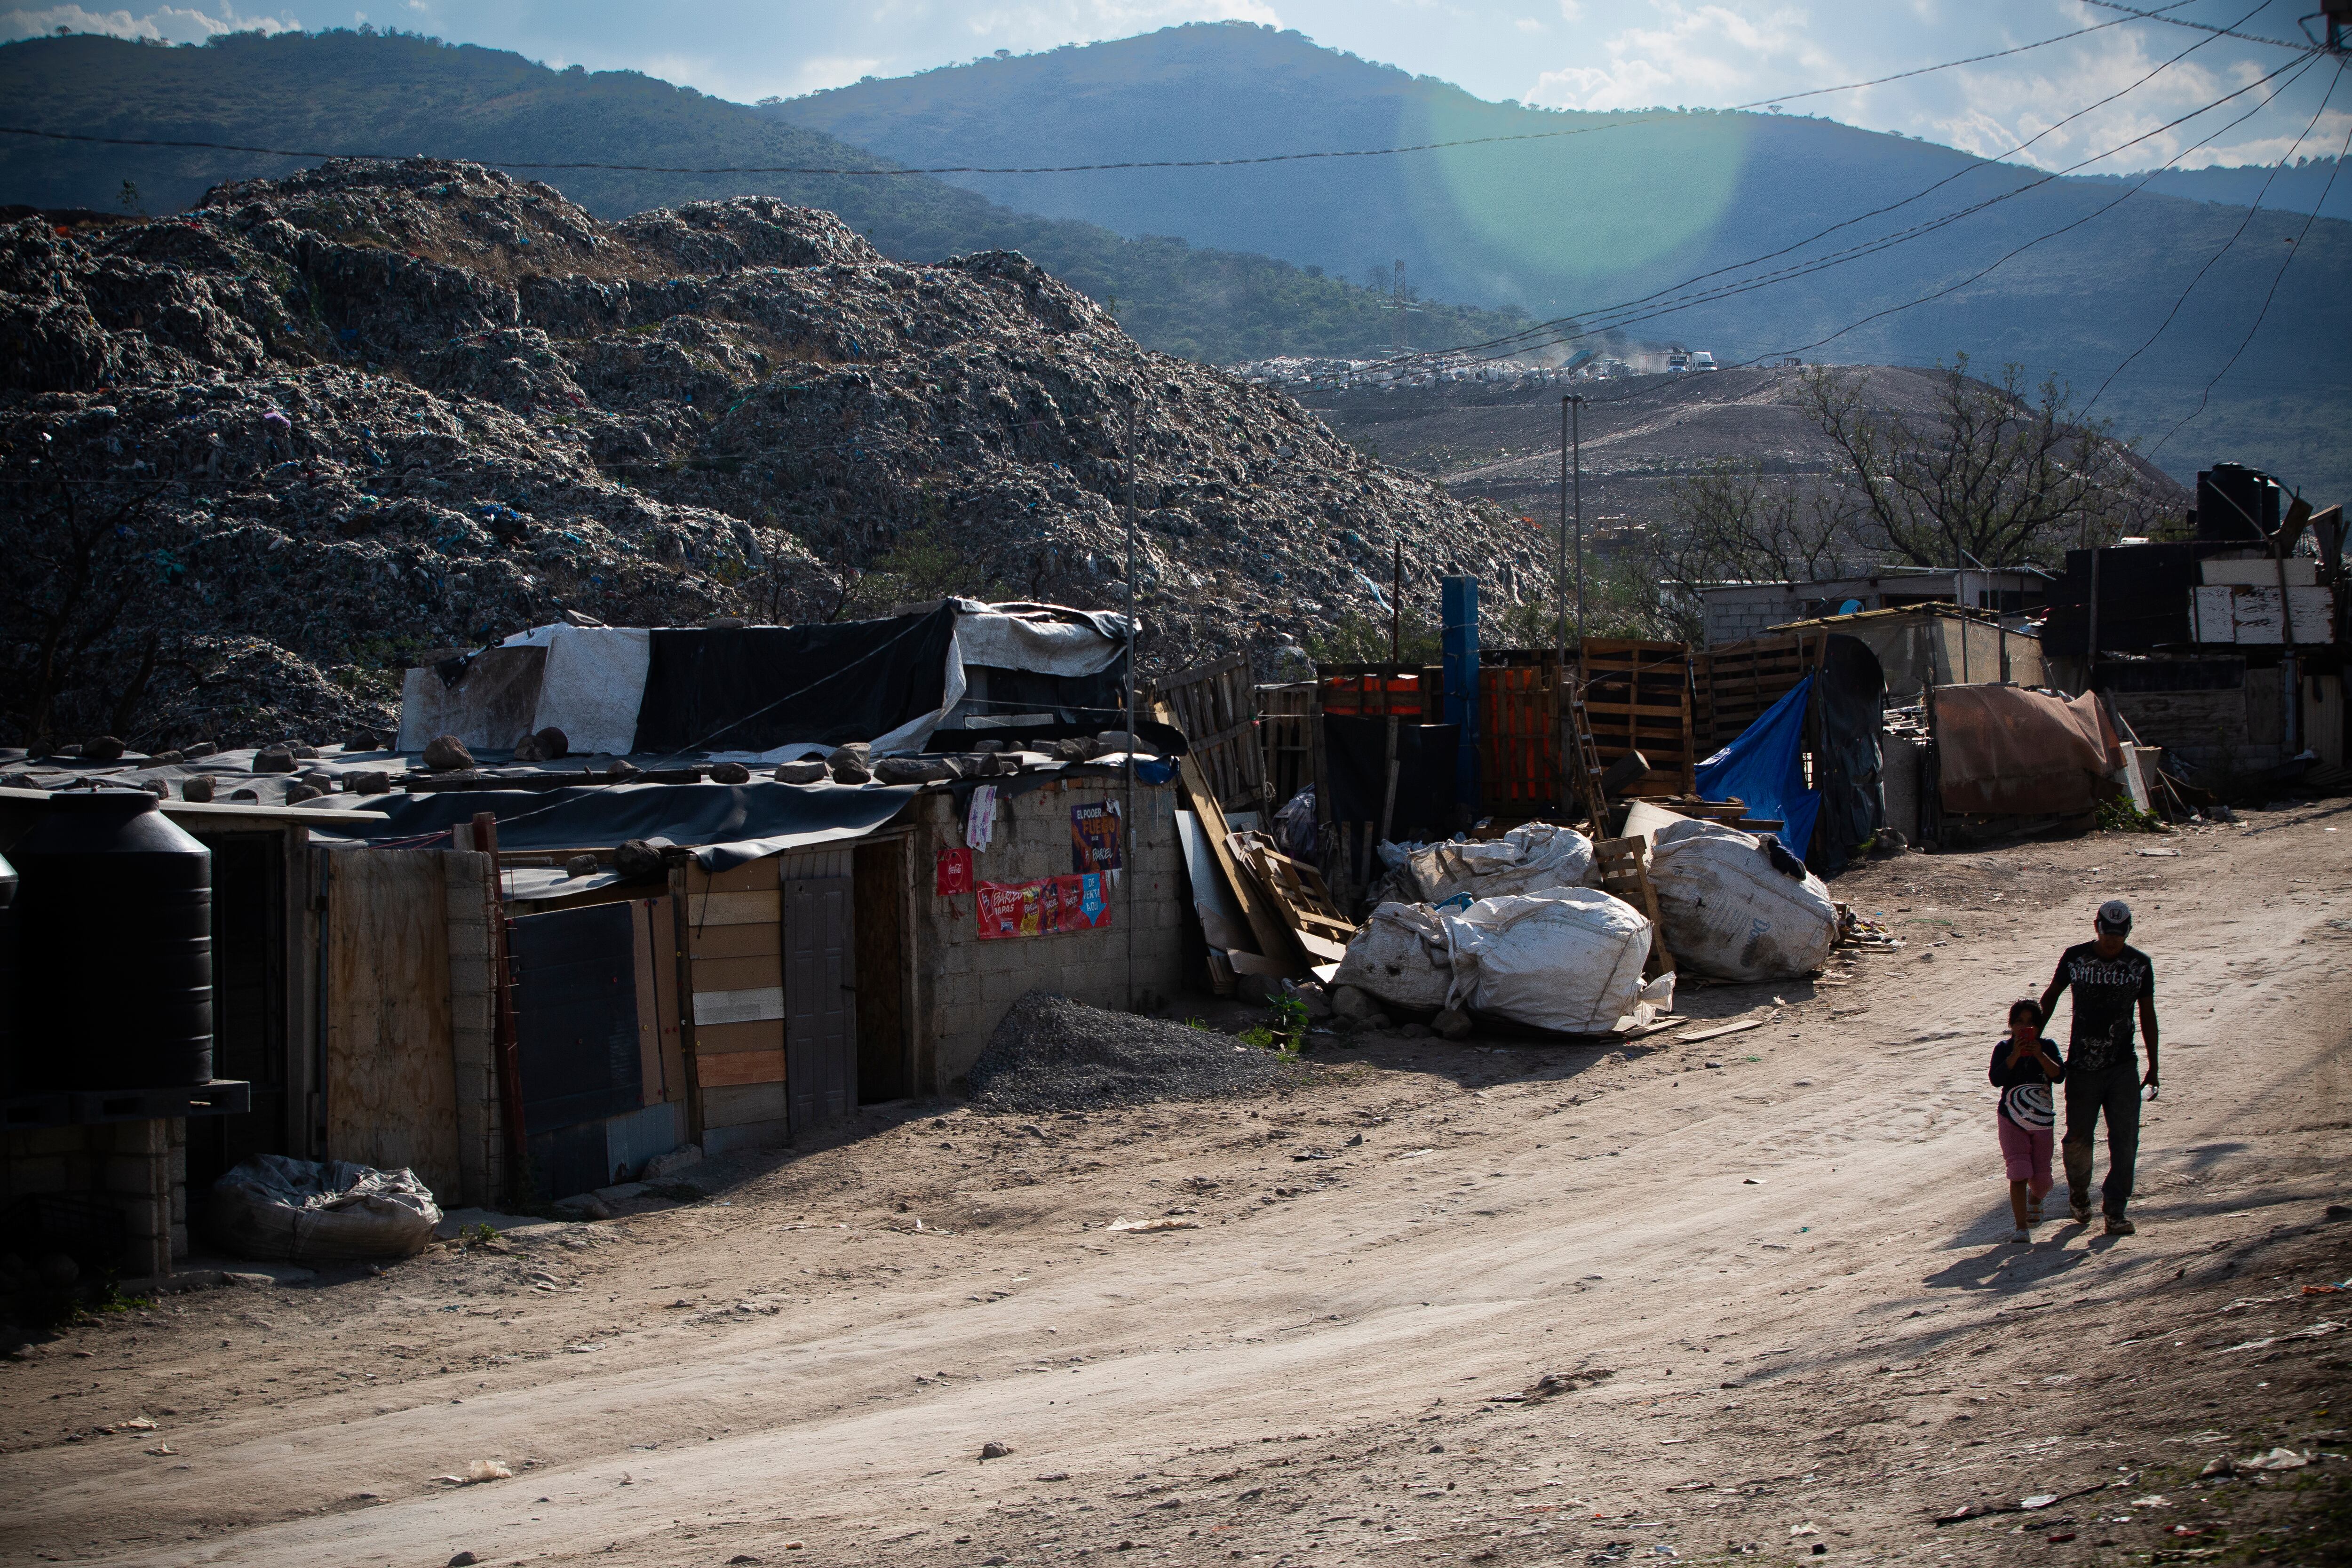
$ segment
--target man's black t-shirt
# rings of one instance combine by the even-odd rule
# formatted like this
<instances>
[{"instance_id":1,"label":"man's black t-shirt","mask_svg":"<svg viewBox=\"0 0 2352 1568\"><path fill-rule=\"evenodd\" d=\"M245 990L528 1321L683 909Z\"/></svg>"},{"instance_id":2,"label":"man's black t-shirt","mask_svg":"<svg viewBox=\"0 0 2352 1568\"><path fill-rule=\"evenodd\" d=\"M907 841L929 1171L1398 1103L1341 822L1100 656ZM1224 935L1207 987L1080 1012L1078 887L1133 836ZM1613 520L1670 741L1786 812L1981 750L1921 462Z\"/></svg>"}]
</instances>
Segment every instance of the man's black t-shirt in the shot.
<instances>
[{"instance_id":1,"label":"man's black t-shirt","mask_svg":"<svg viewBox=\"0 0 2352 1568\"><path fill-rule=\"evenodd\" d=\"M2072 988L2073 999L2069 1047L2066 1063L2069 1072L2095 1071L2133 1060L2137 1032L2137 1005L2141 998L2153 998L2152 963L2146 953L2127 945L2113 959L2101 957L2095 942L2085 942L2068 948L2059 961L2052 984L2053 992Z\"/></svg>"}]
</instances>

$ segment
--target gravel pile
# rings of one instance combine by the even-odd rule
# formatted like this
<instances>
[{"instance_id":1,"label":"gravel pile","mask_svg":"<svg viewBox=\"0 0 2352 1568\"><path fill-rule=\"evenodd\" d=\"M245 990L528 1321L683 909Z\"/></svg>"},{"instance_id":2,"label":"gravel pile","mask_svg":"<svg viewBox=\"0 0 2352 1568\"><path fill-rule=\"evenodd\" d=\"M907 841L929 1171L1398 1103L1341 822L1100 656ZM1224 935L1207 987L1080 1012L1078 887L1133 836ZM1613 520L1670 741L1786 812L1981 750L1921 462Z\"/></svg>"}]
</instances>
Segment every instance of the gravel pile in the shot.
<instances>
[{"instance_id":1,"label":"gravel pile","mask_svg":"<svg viewBox=\"0 0 2352 1568\"><path fill-rule=\"evenodd\" d=\"M1433 600L1438 574L1537 560L1538 532L1364 457L1279 392L1139 347L1107 312L1014 252L980 253L919 268L890 262L831 215L761 197L698 203L604 225L550 187L457 162L343 160L284 179L217 186L200 208L160 221L0 226L0 468L16 555L0 584L0 743L113 732L147 750L391 728L401 667L553 620L679 626L729 614L782 623L856 614L882 588L1121 605L1130 409L1138 416L1141 664L1149 673L1246 649L1265 658L1346 610L1372 610L1395 537L1406 541L1409 593ZM880 588L857 579L895 561Z\"/></svg>"},{"instance_id":2,"label":"gravel pile","mask_svg":"<svg viewBox=\"0 0 2352 1568\"><path fill-rule=\"evenodd\" d=\"M968 1075L974 1103L987 1110L1035 1113L1168 1100L1208 1099L1265 1091L1281 1081L1291 1069L1267 1051L1242 1046L1223 1032L1097 1008L1044 991L1030 991L1015 1001Z\"/></svg>"}]
</instances>

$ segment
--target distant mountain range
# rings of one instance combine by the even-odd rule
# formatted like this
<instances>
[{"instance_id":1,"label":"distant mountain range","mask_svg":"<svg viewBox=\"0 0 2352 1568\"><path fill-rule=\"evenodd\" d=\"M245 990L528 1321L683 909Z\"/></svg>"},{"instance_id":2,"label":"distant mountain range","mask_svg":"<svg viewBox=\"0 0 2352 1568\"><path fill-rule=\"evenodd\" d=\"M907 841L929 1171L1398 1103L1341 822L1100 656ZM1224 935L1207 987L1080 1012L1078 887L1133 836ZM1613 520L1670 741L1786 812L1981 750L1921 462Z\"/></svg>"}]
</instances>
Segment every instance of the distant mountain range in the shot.
<instances>
[{"instance_id":1,"label":"distant mountain range","mask_svg":"<svg viewBox=\"0 0 2352 1568\"><path fill-rule=\"evenodd\" d=\"M2132 195L2132 182L2058 178L1917 141L1800 116L1717 112L1567 113L1483 101L1447 83L1319 47L1299 35L1243 24L1201 24L1111 42L877 79L764 107L762 111L910 163L1061 164L1374 148L1480 137L1545 137L1400 156L1306 161L1215 170L1129 170L1041 176L949 176L997 200L1129 233L1181 233L1197 244L1248 248L1361 279L1403 268L1426 295L1581 316L1706 275L1719 287L1926 225L1917 237L1828 268L1652 317L1631 330L1711 349L1723 363L1793 353L1809 359L1925 364L1966 350L1982 365L2014 361L2064 377L2085 396L2150 336L2244 215L2185 195L2237 195L2242 170L2170 174ZM2231 455L2339 491L2352 483L2336 437L2351 399L2352 224L2322 218L2285 273L2260 331L2214 394L2214 407L2160 454L2177 474ZM2179 315L2098 404L2127 433L2160 434L2189 411L2252 324L2303 216L2265 209L2198 284ZM2317 184L2305 169L2282 177L2266 209ZM1894 209L1807 244L1817 232L1885 206ZM1983 210L1937 227L1936 220L2004 195Z\"/></svg>"},{"instance_id":2,"label":"distant mountain range","mask_svg":"<svg viewBox=\"0 0 2352 1568\"><path fill-rule=\"evenodd\" d=\"M887 169L887 161L825 135L633 72L552 71L517 54L407 36L341 31L312 35L225 35L200 47L169 47L84 35L0 45L0 95L12 124L101 136L226 142L307 151L580 163ZM1282 353L1349 354L1481 338L1522 323L1517 313L1441 304L1399 313L1387 295L1262 256L1196 248L1180 238L1129 239L1087 221L1034 216L926 177L853 175L695 175L593 168L511 170L544 180L604 219L691 199L762 194L835 212L891 257L922 263L987 248L1017 249L1115 310L1132 336L1160 350L1217 363ZM168 148L100 145L0 135L0 204L116 209L126 180L147 212L182 210L220 180L282 175L316 160Z\"/></svg>"},{"instance_id":3,"label":"distant mountain range","mask_svg":"<svg viewBox=\"0 0 2352 1568\"><path fill-rule=\"evenodd\" d=\"M2342 219L2352 219L2352 174L2338 175L2339 159L2325 156L2302 160L2291 166L2239 165L2158 171L2151 176L2114 174L2083 177L2116 187L2147 179L2150 192L2242 208L2260 200L2265 210L2319 215Z\"/></svg>"},{"instance_id":4,"label":"distant mountain range","mask_svg":"<svg viewBox=\"0 0 2352 1568\"><path fill-rule=\"evenodd\" d=\"M2167 313L2239 226L2242 212L2205 201L1977 161L1948 148L1802 117L1727 113L1569 114L1481 101L1450 85L1317 47L1298 35L1228 23L938 70L752 108L626 72L553 71L508 52L373 33L225 37L201 48L160 47L84 35L0 46L0 85L14 123L101 136L603 165L785 165L855 171L954 163L1093 163L1371 148L1484 136L1543 137L1398 156L1031 177L822 174L670 174L621 167L528 170L605 217L696 197L762 193L835 211L889 255L917 261L986 248L1017 248L1104 303L1147 345L1208 361L1473 343L1556 316L1623 321L1632 335L1712 349L1721 363L1775 358L1924 364L1966 351L1985 367L2014 360L2089 393L2164 326L2096 406L2124 434L2153 437L2195 409L2277 285L2261 330L2159 461L2178 477L2226 457L2260 465L2327 500L2352 488L2352 223L2302 216L2265 209L2204 274L2168 327ZM215 180L289 173L302 158L0 137L0 203L113 207L129 180L150 212L185 206ZM2167 180L2234 193L2244 171L2200 171ZM1655 295L1651 304L1607 317L1605 307ZM1411 299L1391 293L1400 259Z\"/></svg>"}]
</instances>

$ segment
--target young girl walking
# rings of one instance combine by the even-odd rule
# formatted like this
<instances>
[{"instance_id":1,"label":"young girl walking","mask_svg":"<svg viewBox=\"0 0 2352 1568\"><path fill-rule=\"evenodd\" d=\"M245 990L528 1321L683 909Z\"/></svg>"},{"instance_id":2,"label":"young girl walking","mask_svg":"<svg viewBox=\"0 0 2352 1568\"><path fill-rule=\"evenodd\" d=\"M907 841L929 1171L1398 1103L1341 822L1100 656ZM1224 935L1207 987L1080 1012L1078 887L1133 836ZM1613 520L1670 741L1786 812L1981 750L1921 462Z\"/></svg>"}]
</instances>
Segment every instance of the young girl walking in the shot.
<instances>
[{"instance_id":1,"label":"young girl walking","mask_svg":"<svg viewBox=\"0 0 2352 1568\"><path fill-rule=\"evenodd\" d=\"M2006 1168L2014 1227L2008 1240L2016 1243L2031 1243L2031 1226L2042 1221L2044 1198L2052 1187L2055 1110L2051 1087L2063 1079L2065 1068L2039 1033L2045 1016L2038 1002L2021 998L2009 1010L2009 1034L1994 1047L1990 1071L1990 1082L2002 1091L1996 1120L1999 1140Z\"/></svg>"}]
</instances>

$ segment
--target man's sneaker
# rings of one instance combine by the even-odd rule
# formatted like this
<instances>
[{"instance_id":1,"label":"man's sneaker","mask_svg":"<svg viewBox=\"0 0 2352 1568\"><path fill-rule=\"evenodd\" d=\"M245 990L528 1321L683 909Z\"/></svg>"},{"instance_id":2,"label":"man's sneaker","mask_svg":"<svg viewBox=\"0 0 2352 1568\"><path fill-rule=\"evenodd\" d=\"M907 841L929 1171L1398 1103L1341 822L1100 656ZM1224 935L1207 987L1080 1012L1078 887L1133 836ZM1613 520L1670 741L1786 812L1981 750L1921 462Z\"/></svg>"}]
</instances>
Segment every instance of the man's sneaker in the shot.
<instances>
[{"instance_id":1,"label":"man's sneaker","mask_svg":"<svg viewBox=\"0 0 2352 1568\"><path fill-rule=\"evenodd\" d=\"M2079 1225L2088 1225L2092 1216L2092 1210L2086 1203L2074 1203L2070 1205L2073 1221Z\"/></svg>"},{"instance_id":2,"label":"man's sneaker","mask_svg":"<svg viewBox=\"0 0 2352 1568\"><path fill-rule=\"evenodd\" d=\"M2105 1217L2105 1234L2108 1236L2128 1236L2136 1234L2136 1226L2128 1218L2119 1215L2110 1215Z\"/></svg>"}]
</instances>

